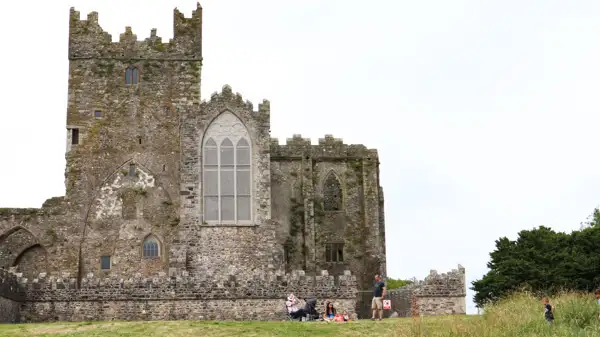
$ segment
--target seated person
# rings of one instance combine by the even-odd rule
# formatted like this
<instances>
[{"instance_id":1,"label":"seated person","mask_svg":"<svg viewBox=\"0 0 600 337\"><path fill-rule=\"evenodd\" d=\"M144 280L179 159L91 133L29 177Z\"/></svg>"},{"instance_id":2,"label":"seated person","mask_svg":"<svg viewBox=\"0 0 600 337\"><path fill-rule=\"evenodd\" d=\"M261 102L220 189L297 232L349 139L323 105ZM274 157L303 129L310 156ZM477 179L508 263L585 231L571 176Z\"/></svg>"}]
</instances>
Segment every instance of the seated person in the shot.
<instances>
[{"instance_id":1,"label":"seated person","mask_svg":"<svg viewBox=\"0 0 600 337\"><path fill-rule=\"evenodd\" d=\"M346 322L350 321L350 318L346 310L344 310L342 314L343 320Z\"/></svg>"},{"instance_id":2,"label":"seated person","mask_svg":"<svg viewBox=\"0 0 600 337\"><path fill-rule=\"evenodd\" d=\"M326 305L326 309L323 318L326 321L333 321L334 317L335 319L336 311L332 302L327 302Z\"/></svg>"},{"instance_id":3,"label":"seated person","mask_svg":"<svg viewBox=\"0 0 600 337\"><path fill-rule=\"evenodd\" d=\"M306 316L307 314L304 309L300 309L297 307L298 299L293 295L295 294L290 294L287 299L286 304L286 306L288 310L289 315L294 319L299 319L302 317Z\"/></svg>"}]
</instances>

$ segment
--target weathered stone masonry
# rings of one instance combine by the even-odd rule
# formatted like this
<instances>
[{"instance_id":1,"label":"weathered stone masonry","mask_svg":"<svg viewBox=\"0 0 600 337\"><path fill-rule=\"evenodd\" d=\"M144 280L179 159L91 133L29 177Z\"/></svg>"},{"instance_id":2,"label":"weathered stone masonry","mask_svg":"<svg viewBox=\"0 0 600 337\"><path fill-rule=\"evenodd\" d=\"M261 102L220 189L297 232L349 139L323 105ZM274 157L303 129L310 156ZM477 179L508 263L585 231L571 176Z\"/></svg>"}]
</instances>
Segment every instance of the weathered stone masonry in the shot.
<instances>
[{"instance_id":1,"label":"weathered stone masonry","mask_svg":"<svg viewBox=\"0 0 600 337\"><path fill-rule=\"evenodd\" d=\"M98 25L98 12L89 13L84 21L72 7L69 24L69 69L66 140L65 196L48 199L40 209L0 209L0 268L12 270L25 284L26 299L22 307L26 320L107 318L132 319L187 317L258 318L249 308L269 308L279 313L286 289L309 292L340 301L352 312L357 299L348 297L354 290L371 288L374 273L386 274L384 200L379 175L378 151L361 145L348 145L328 134L315 145L296 134L283 145L270 137L270 102L264 99L257 107L227 86L203 102L200 97L202 58L202 9L199 4L189 18L174 9L174 37L165 43L153 28L149 37L140 42L129 26L116 42ZM279 289L257 297L244 294L244 283L233 288L224 285L254 278L256 274L277 275L284 281L293 270L303 270L311 278L325 270L330 276L356 278L344 289L320 293L321 281L301 289L289 289L276 278L258 289ZM146 291L143 296L111 282L89 282L89 274L93 279L128 280L134 275L152 280L155 275L163 275L149 289L137 281L132 281ZM207 292L198 291L190 298L189 282L202 279ZM231 317L213 307L231 306ZM90 297L92 288L104 297ZM180 313L184 305L196 309Z\"/></svg>"},{"instance_id":2,"label":"weathered stone masonry","mask_svg":"<svg viewBox=\"0 0 600 337\"><path fill-rule=\"evenodd\" d=\"M400 317L407 317L418 312L420 316L441 315L466 314L466 287L465 268L458 264L458 268L447 273L439 274L436 270L431 270L430 273L424 280L416 281L412 284L398 289L393 289L388 292L391 302L392 310L385 312L386 316L390 316L394 312ZM366 302L359 309L359 315L370 315L370 303L366 303L372 296L370 292L361 292L362 302Z\"/></svg>"},{"instance_id":3,"label":"weathered stone masonry","mask_svg":"<svg viewBox=\"0 0 600 337\"><path fill-rule=\"evenodd\" d=\"M11 323L20 322L21 305L25 299L25 295L18 283L17 278L15 275L0 268L0 322L9 322Z\"/></svg>"},{"instance_id":4,"label":"weathered stone masonry","mask_svg":"<svg viewBox=\"0 0 600 337\"><path fill-rule=\"evenodd\" d=\"M30 322L42 321L121 320L231 319L246 320L271 320L285 318L285 312L282 300L290 293L294 293L300 298L317 297L321 308L326 300L332 300L340 307L353 312L356 296L356 279L348 272L344 275L334 277L323 271L321 276L306 276L303 271L295 271L290 274L263 273L242 279L233 276L221 281L209 278L194 277L186 273L169 276L162 274L152 278L144 278L139 274L129 279L100 279L91 275L83 279L79 288L76 279L64 278L42 275L37 279L22 283L26 295L23 307L23 319Z\"/></svg>"}]
</instances>

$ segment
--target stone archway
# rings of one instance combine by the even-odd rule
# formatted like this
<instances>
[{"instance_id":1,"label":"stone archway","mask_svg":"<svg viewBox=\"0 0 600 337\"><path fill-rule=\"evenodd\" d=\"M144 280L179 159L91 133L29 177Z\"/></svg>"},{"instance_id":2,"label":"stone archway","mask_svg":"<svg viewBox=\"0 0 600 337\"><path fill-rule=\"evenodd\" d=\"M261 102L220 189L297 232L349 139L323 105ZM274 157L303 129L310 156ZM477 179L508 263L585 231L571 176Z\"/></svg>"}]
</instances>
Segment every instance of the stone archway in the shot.
<instances>
[{"instance_id":1,"label":"stone archway","mask_svg":"<svg viewBox=\"0 0 600 337\"><path fill-rule=\"evenodd\" d=\"M40 273L47 271L47 254L45 248L40 244L38 239L30 231L25 228L20 226L16 226L3 233L0 237L0 268L7 269L11 267L15 267L17 272L24 272L23 276L28 278L35 277Z\"/></svg>"},{"instance_id":2,"label":"stone archway","mask_svg":"<svg viewBox=\"0 0 600 337\"><path fill-rule=\"evenodd\" d=\"M47 271L47 255L46 251L40 244L36 244L24 250L15 260L12 267L14 267L17 273L22 273L22 277L30 279L37 278L40 273Z\"/></svg>"}]
</instances>

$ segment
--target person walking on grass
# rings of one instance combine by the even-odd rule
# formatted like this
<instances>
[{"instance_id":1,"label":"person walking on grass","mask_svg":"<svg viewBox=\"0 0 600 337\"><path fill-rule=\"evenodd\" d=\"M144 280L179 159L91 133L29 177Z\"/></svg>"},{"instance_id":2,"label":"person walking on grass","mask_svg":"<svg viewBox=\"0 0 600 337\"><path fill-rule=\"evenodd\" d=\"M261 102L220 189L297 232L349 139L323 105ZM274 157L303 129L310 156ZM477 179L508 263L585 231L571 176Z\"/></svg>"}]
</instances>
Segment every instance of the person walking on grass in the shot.
<instances>
[{"instance_id":1,"label":"person walking on grass","mask_svg":"<svg viewBox=\"0 0 600 337\"><path fill-rule=\"evenodd\" d=\"M385 283L382 281L381 276L377 274L375 277L375 283L373 292L372 307L372 316L371 320L375 320L376 312L378 312L379 320L380 321L382 320L383 312L383 298L386 293Z\"/></svg>"},{"instance_id":2,"label":"person walking on grass","mask_svg":"<svg viewBox=\"0 0 600 337\"><path fill-rule=\"evenodd\" d=\"M544 308L544 316L549 325L553 324L554 316L554 308L550 303L548 297L544 296L542 299L543 304Z\"/></svg>"}]
</instances>

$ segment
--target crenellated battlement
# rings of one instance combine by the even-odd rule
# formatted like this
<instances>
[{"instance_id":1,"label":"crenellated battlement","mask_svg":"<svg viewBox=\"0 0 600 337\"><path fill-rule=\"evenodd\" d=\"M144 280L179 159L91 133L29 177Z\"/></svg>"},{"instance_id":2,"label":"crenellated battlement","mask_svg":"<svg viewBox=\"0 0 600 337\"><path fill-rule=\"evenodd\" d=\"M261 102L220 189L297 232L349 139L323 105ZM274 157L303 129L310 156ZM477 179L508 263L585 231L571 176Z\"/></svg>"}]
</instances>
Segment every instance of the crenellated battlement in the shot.
<instances>
[{"instance_id":1,"label":"crenellated battlement","mask_svg":"<svg viewBox=\"0 0 600 337\"><path fill-rule=\"evenodd\" d=\"M164 59L198 61L202 60L202 8L197 2L197 9L192 12L191 18L187 18L178 9L174 9L174 38L165 43L157 34L156 29L152 29L149 38L139 42L131 27L127 26L124 32L120 34L118 42L112 42L112 36L101 28L98 21L98 12L89 13L86 20L81 20L79 12L73 6L70 10L69 39L69 60L97 58L120 59Z\"/></svg>"},{"instance_id":2,"label":"crenellated battlement","mask_svg":"<svg viewBox=\"0 0 600 337\"><path fill-rule=\"evenodd\" d=\"M428 316L433 315L466 314L466 305L465 301L466 293L466 289L465 268L458 264L458 268L446 273L439 274L436 270L431 270L428 276L421 280L414 280L412 284L397 289L393 289L388 292L392 305L392 309L389 313L395 312L401 317L406 317L416 314ZM369 295L362 300L364 312L370 312L370 294L364 292L363 295Z\"/></svg>"},{"instance_id":3,"label":"crenellated battlement","mask_svg":"<svg viewBox=\"0 0 600 337\"><path fill-rule=\"evenodd\" d=\"M301 157L308 156L314 158L323 158L356 159L360 158L378 160L378 154L376 149L369 149L363 145L359 144L344 144L343 139L334 137L333 135L326 135L322 138L318 138L318 144L312 144L311 139L302 137L300 134L296 134L291 138L287 138L285 145L280 145L279 140L275 138L271 138L271 156L276 158L279 157Z\"/></svg>"},{"instance_id":4,"label":"crenellated battlement","mask_svg":"<svg viewBox=\"0 0 600 337\"><path fill-rule=\"evenodd\" d=\"M415 282L411 287L413 287L413 294L419 297L439 297L443 296L448 297L462 297L466 296L465 268L459 265L458 268L446 273L439 274L436 270L431 270L429 275L423 280Z\"/></svg>"},{"instance_id":5,"label":"crenellated battlement","mask_svg":"<svg viewBox=\"0 0 600 337\"><path fill-rule=\"evenodd\" d=\"M213 91L209 100L203 100L201 104L203 109L210 105L222 105L224 106L240 108L245 110L256 116L263 116L263 119L269 120L270 116L270 102L264 98L262 103L258 103L258 109L254 111L254 106L252 102L248 100L244 100L243 96L238 92L233 93L232 87L226 84L222 88L221 92Z\"/></svg>"},{"instance_id":6,"label":"crenellated battlement","mask_svg":"<svg viewBox=\"0 0 600 337\"><path fill-rule=\"evenodd\" d=\"M19 285L17 276L9 271L0 268L0 297L7 298L19 302L25 300L25 295L23 287Z\"/></svg>"},{"instance_id":7,"label":"crenellated battlement","mask_svg":"<svg viewBox=\"0 0 600 337\"><path fill-rule=\"evenodd\" d=\"M304 271L298 270L288 274L271 272L240 276L231 275L227 278L216 279L192 276L185 272L167 274L162 272L153 277L143 277L139 273L128 279L118 278L99 278L90 273L82 280L78 288L76 278L71 278L69 273L64 273L59 276L41 273L37 279L29 280L19 277L18 282L25 291L28 300L35 301L68 301L119 300L142 299L197 299L208 300L212 299L285 298L289 292L301 297L316 296L323 298L346 298L351 299L356 297L357 289L356 277L348 271L339 276L330 276L326 271L322 271L320 276L307 276Z\"/></svg>"}]
</instances>

